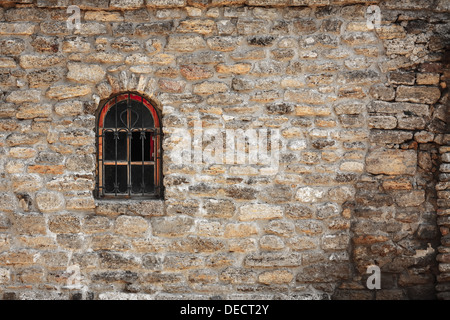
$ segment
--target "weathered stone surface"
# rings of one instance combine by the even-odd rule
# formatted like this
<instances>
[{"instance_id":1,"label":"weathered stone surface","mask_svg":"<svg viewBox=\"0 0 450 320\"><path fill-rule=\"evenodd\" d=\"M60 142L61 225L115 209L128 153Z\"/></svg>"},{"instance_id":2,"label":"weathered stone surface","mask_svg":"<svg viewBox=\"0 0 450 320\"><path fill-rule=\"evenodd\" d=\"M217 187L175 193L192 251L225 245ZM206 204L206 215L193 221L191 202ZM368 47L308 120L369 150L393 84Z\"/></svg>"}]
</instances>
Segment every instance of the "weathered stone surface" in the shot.
<instances>
[{"instance_id":1,"label":"weathered stone surface","mask_svg":"<svg viewBox=\"0 0 450 320\"><path fill-rule=\"evenodd\" d=\"M416 103L421 103L432 104L436 103L439 99L441 95L439 88L435 87L416 86L412 87L404 86L398 86L396 93L396 101L404 101Z\"/></svg>"},{"instance_id":2,"label":"weathered stone surface","mask_svg":"<svg viewBox=\"0 0 450 320\"><path fill-rule=\"evenodd\" d=\"M450 238L449 201L450 163L447 128L447 67L444 55L448 31L445 0L371 3L361 0L79 0L4 1L0 9L0 165L0 291L4 299L46 298L93 299L188 299L233 298L257 299L434 298L448 298ZM94 199L97 180L105 175L97 163L97 116L103 103L118 94L130 91L145 96L161 111L163 199ZM253 163L233 164L224 162L201 164L193 156L199 149L208 150L222 137L224 150L239 141L229 139L230 133L246 135L252 129L259 139L245 144L246 153L255 141L260 148L267 132L267 152L279 150L278 162L269 166L263 153ZM365 285L367 266L375 263L382 268L382 290L369 293ZM383 22L373 30L366 22L368 4L379 4ZM80 28L69 29L67 6L74 4L82 10ZM70 268L80 266L81 286L69 287ZM204 129L218 129L212 138L192 131L195 121L201 121ZM184 150L182 162L175 165L172 151L182 137ZM133 137L130 152L138 149Z\"/></svg>"},{"instance_id":3,"label":"weathered stone surface","mask_svg":"<svg viewBox=\"0 0 450 320\"><path fill-rule=\"evenodd\" d=\"M38 70L30 72L27 76L28 81L31 88L34 88L44 86L48 86L58 81L62 78L61 71L57 69L46 69L44 70Z\"/></svg>"},{"instance_id":4,"label":"weathered stone surface","mask_svg":"<svg viewBox=\"0 0 450 320\"><path fill-rule=\"evenodd\" d=\"M46 96L51 99L61 100L65 99L69 99L73 98L87 95L91 92L91 88L85 85L76 85L72 86L66 85L57 85L49 88L46 93Z\"/></svg>"},{"instance_id":5,"label":"weathered stone surface","mask_svg":"<svg viewBox=\"0 0 450 320\"><path fill-rule=\"evenodd\" d=\"M91 248L95 251L102 250L125 251L130 249L131 245L130 241L126 238L121 236L109 234L93 235L91 242Z\"/></svg>"},{"instance_id":6,"label":"weathered stone surface","mask_svg":"<svg viewBox=\"0 0 450 320\"><path fill-rule=\"evenodd\" d=\"M38 209L42 212L53 212L62 210L65 206L65 202L64 197L61 193L59 193L51 191L52 192L43 192L37 193L36 198L36 204Z\"/></svg>"},{"instance_id":7,"label":"weathered stone surface","mask_svg":"<svg viewBox=\"0 0 450 320\"><path fill-rule=\"evenodd\" d=\"M42 180L42 179L39 175L33 174L29 174L25 175L14 175L11 180L12 182L12 187L14 192L31 192L36 191L41 189L43 185Z\"/></svg>"},{"instance_id":8,"label":"weathered stone surface","mask_svg":"<svg viewBox=\"0 0 450 320\"><path fill-rule=\"evenodd\" d=\"M25 49L25 43L23 39L15 38L9 38L5 39L0 39L0 54L5 55L17 55L24 51Z\"/></svg>"},{"instance_id":9,"label":"weathered stone surface","mask_svg":"<svg viewBox=\"0 0 450 320\"><path fill-rule=\"evenodd\" d=\"M41 68L50 67L60 63L64 60L64 57L60 55L49 55L49 56L40 54L42 55L21 55L20 58L19 63L21 67L25 69L36 68Z\"/></svg>"},{"instance_id":10,"label":"weathered stone surface","mask_svg":"<svg viewBox=\"0 0 450 320\"><path fill-rule=\"evenodd\" d=\"M323 198L325 194L324 190L320 188L302 187L297 190L295 197L296 200L306 203L319 201L319 200Z\"/></svg>"},{"instance_id":11,"label":"weathered stone surface","mask_svg":"<svg viewBox=\"0 0 450 320\"><path fill-rule=\"evenodd\" d=\"M81 222L79 218L73 215L69 214L57 214L50 217L48 223L48 227L50 231L55 233L62 234L72 234L80 232L81 228Z\"/></svg>"},{"instance_id":12,"label":"weathered stone surface","mask_svg":"<svg viewBox=\"0 0 450 320\"><path fill-rule=\"evenodd\" d=\"M201 34L206 35L213 33L215 29L216 25L214 21L209 19L188 19L190 20L186 20L180 21L178 28L177 26L177 31L183 33L197 33Z\"/></svg>"},{"instance_id":13,"label":"weathered stone surface","mask_svg":"<svg viewBox=\"0 0 450 320\"><path fill-rule=\"evenodd\" d=\"M248 237L254 235L258 233L258 229L254 224L248 223L238 223L234 224L227 224L225 228L224 235L225 238L239 238Z\"/></svg>"},{"instance_id":14,"label":"weathered stone surface","mask_svg":"<svg viewBox=\"0 0 450 320\"><path fill-rule=\"evenodd\" d=\"M33 90L29 89L31 90L19 90L13 91L6 97L6 101L9 102L15 103L34 102L39 102L41 98L41 91L37 90Z\"/></svg>"},{"instance_id":15,"label":"weathered stone surface","mask_svg":"<svg viewBox=\"0 0 450 320\"><path fill-rule=\"evenodd\" d=\"M265 235L260 238L259 245L260 243L260 248L264 250L279 250L284 249L285 245L283 241L280 237L273 235Z\"/></svg>"},{"instance_id":16,"label":"weathered stone surface","mask_svg":"<svg viewBox=\"0 0 450 320\"><path fill-rule=\"evenodd\" d=\"M82 114L84 109L84 105L83 105L82 101L76 100L70 100L72 101L67 101L61 102L56 104L54 108L55 109L55 113L61 116L74 116Z\"/></svg>"},{"instance_id":17,"label":"weathered stone surface","mask_svg":"<svg viewBox=\"0 0 450 320\"><path fill-rule=\"evenodd\" d=\"M404 175L414 175L416 171L417 163L417 153L413 150L375 150L370 152L366 159L366 167L367 171L373 174Z\"/></svg>"},{"instance_id":18,"label":"weathered stone surface","mask_svg":"<svg viewBox=\"0 0 450 320\"><path fill-rule=\"evenodd\" d=\"M153 234L157 235L166 236L178 236L182 234L186 234L190 233L192 226L193 228L194 221L191 217L183 216L177 216L175 217L171 217L157 218L152 221L152 226Z\"/></svg>"},{"instance_id":19,"label":"weathered stone surface","mask_svg":"<svg viewBox=\"0 0 450 320\"><path fill-rule=\"evenodd\" d=\"M205 81L194 85L193 89L193 93L196 94L203 95L207 95L226 92L228 91L228 87L224 82L214 81Z\"/></svg>"},{"instance_id":20,"label":"weathered stone surface","mask_svg":"<svg viewBox=\"0 0 450 320\"><path fill-rule=\"evenodd\" d=\"M216 66L216 70L218 73L233 74L244 74L248 73L251 69L252 65L248 63L239 63L231 65L220 64Z\"/></svg>"},{"instance_id":21,"label":"weathered stone surface","mask_svg":"<svg viewBox=\"0 0 450 320\"><path fill-rule=\"evenodd\" d=\"M215 218L231 218L234 214L236 210L236 207L232 201L228 200L209 199L205 202L204 203L204 209L206 210L206 214L208 217Z\"/></svg>"},{"instance_id":22,"label":"weathered stone surface","mask_svg":"<svg viewBox=\"0 0 450 320\"><path fill-rule=\"evenodd\" d=\"M25 22L20 23L16 22L1 22L0 25L0 35L29 35L33 34L35 29L36 25L32 23L23 23Z\"/></svg>"},{"instance_id":23,"label":"weathered stone surface","mask_svg":"<svg viewBox=\"0 0 450 320\"><path fill-rule=\"evenodd\" d=\"M109 4L109 7L112 9L136 9L142 7L144 4L144 0L111 0Z\"/></svg>"},{"instance_id":24,"label":"weathered stone surface","mask_svg":"<svg viewBox=\"0 0 450 320\"><path fill-rule=\"evenodd\" d=\"M62 51L66 53L85 52L89 52L91 49L91 45L86 37L76 36L68 36L63 38L62 45Z\"/></svg>"},{"instance_id":25,"label":"weathered stone surface","mask_svg":"<svg viewBox=\"0 0 450 320\"><path fill-rule=\"evenodd\" d=\"M242 221L249 221L261 219L265 220L270 219L280 218L284 215L281 207L277 206L266 205L260 204L256 204L254 205L248 205L240 207L239 220Z\"/></svg>"},{"instance_id":26,"label":"weathered stone surface","mask_svg":"<svg viewBox=\"0 0 450 320\"><path fill-rule=\"evenodd\" d=\"M87 83L85 82L97 83L101 81L104 77L106 73L103 68L99 65L95 65L91 64L90 65L75 63L68 63L68 69L69 71L67 75L67 79L72 80L76 82Z\"/></svg>"},{"instance_id":27,"label":"weathered stone surface","mask_svg":"<svg viewBox=\"0 0 450 320\"><path fill-rule=\"evenodd\" d=\"M251 254L244 258L244 262L245 266L256 268L273 267L299 267L302 263L301 259L301 255L297 253L290 253L286 254L274 252L265 252L263 253L257 253Z\"/></svg>"},{"instance_id":28,"label":"weathered stone surface","mask_svg":"<svg viewBox=\"0 0 450 320\"><path fill-rule=\"evenodd\" d=\"M285 100L299 103L319 105L329 103L336 100L336 97L332 95L326 95L312 89L305 89L301 90L286 90L284 97Z\"/></svg>"},{"instance_id":29,"label":"weathered stone surface","mask_svg":"<svg viewBox=\"0 0 450 320\"><path fill-rule=\"evenodd\" d=\"M149 226L147 222L144 218L140 217L136 217L126 216L123 215L118 217L115 222L115 232L126 236L135 237L143 236L146 232Z\"/></svg>"},{"instance_id":30,"label":"weathered stone surface","mask_svg":"<svg viewBox=\"0 0 450 320\"><path fill-rule=\"evenodd\" d=\"M169 32L174 28L173 21L162 21L160 22L143 23L137 25L135 30L135 34L142 36L164 34Z\"/></svg>"},{"instance_id":31,"label":"weathered stone surface","mask_svg":"<svg viewBox=\"0 0 450 320\"><path fill-rule=\"evenodd\" d=\"M190 52L198 50L206 47L206 44L204 40L201 36L185 35L173 35L169 36L167 46L166 44L166 49L172 51L186 52Z\"/></svg>"},{"instance_id":32,"label":"weathered stone surface","mask_svg":"<svg viewBox=\"0 0 450 320\"><path fill-rule=\"evenodd\" d=\"M13 58L7 57L0 57L0 68L15 68L17 65Z\"/></svg>"},{"instance_id":33,"label":"weathered stone surface","mask_svg":"<svg viewBox=\"0 0 450 320\"><path fill-rule=\"evenodd\" d=\"M379 145L388 144L400 144L412 139L413 137L413 133L407 131L395 130L371 130L370 135L370 141Z\"/></svg>"},{"instance_id":34,"label":"weathered stone surface","mask_svg":"<svg viewBox=\"0 0 450 320\"><path fill-rule=\"evenodd\" d=\"M18 109L16 114L14 115L19 119L29 119L38 118L40 117L45 118L51 116L52 110L52 105L48 104L23 103Z\"/></svg>"}]
</instances>

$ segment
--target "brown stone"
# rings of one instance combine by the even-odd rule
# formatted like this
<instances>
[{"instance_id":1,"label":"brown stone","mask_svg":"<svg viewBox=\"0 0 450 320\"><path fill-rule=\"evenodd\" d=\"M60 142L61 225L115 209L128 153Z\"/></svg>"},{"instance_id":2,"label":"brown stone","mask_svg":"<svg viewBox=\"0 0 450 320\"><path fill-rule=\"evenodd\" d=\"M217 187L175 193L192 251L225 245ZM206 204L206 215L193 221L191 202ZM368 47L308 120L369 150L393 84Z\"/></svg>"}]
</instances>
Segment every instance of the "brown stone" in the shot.
<instances>
[{"instance_id":1,"label":"brown stone","mask_svg":"<svg viewBox=\"0 0 450 320\"><path fill-rule=\"evenodd\" d=\"M50 217L48 223L49 231L60 234L66 234L77 233L81 231L81 222L79 218L73 215L69 214L57 214Z\"/></svg>"},{"instance_id":2,"label":"brown stone","mask_svg":"<svg viewBox=\"0 0 450 320\"><path fill-rule=\"evenodd\" d=\"M48 98L53 99L60 100L73 98L87 95L91 92L91 88L85 85L77 85L73 86L63 85L56 85L58 86L53 86L49 88L46 94Z\"/></svg>"},{"instance_id":3,"label":"brown stone","mask_svg":"<svg viewBox=\"0 0 450 320\"><path fill-rule=\"evenodd\" d=\"M416 171L417 161L417 153L413 150L376 150L371 152L370 152L366 159L366 170L372 174L405 175L414 175Z\"/></svg>"},{"instance_id":4,"label":"brown stone","mask_svg":"<svg viewBox=\"0 0 450 320\"><path fill-rule=\"evenodd\" d=\"M123 215L118 217L115 222L115 232L124 235L132 237L136 237L143 236L146 232L148 228L148 222L144 218L140 217L135 217L127 216Z\"/></svg>"},{"instance_id":5,"label":"brown stone","mask_svg":"<svg viewBox=\"0 0 450 320\"><path fill-rule=\"evenodd\" d=\"M436 87L416 86L412 87L404 86L398 86L396 94L396 101L403 101L417 103L435 104L439 99L441 95L440 89Z\"/></svg>"},{"instance_id":6,"label":"brown stone","mask_svg":"<svg viewBox=\"0 0 450 320\"><path fill-rule=\"evenodd\" d=\"M193 64L189 65L184 65L180 66L180 73L188 80L199 80L211 78L213 74L212 70L207 67L202 66Z\"/></svg>"},{"instance_id":7,"label":"brown stone","mask_svg":"<svg viewBox=\"0 0 450 320\"><path fill-rule=\"evenodd\" d=\"M47 175L45 174L52 175L59 175L63 173L64 173L64 169L65 169L63 165L33 165L28 167L28 172L31 173L35 173L42 174Z\"/></svg>"}]
</instances>

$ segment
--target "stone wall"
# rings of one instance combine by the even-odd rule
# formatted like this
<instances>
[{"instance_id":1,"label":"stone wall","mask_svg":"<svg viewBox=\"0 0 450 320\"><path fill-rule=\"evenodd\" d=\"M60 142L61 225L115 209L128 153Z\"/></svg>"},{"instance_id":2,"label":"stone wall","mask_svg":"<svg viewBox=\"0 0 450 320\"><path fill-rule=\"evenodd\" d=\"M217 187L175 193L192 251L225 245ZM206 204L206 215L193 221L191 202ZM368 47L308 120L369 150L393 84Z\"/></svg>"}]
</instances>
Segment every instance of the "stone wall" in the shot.
<instances>
[{"instance_id":1,"label":"stone wall","mask_svg":"<svg viewBox=\"0 0 450 320\"><path fill-rule=\"evenodd\" d=\"M450 298L449 188L450 143L448 117L450 7L447 1L269 0L144 0L68 1L0 1L0 259L0 296L4 299L191 299L195 298L250 299L446 299ZM93 198L96 170L95 114L101 102L119 92L138 92L156 104L163 114L164 200L101 200ZM275 168L262 162L242 164L223 162L193 161L196 144L205 152L216 140L204 135L201 142L195 139L198 122L206 129L216 129L221 135L232 130L267 130L280 135L279 164ZM381 267L381 290L369 290L366 285L368 265ZM189 157L180 164L176 155L182 138L178 132L193 136ZM81 8L81 27L72 30L67 26L69 4ZM367 23L367 6L377 4L381 14L381 25L372 30Z\"/></svg>"}]
</instances>

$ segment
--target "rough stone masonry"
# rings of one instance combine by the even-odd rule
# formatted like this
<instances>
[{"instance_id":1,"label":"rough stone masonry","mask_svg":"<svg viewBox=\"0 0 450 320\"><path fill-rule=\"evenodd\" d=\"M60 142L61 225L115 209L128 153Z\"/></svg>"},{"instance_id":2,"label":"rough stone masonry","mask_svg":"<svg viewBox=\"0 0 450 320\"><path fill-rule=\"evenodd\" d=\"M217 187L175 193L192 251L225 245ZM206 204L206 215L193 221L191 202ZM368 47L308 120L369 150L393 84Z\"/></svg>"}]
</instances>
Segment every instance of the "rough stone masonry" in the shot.
<instances>
[{"instance_id":1,"label":"rough stone masonry","mask_svg":"<svg viewBox=\"0 0 450 320\"><path fill-rule=\"evenodd\" d=\"M0 299L342 299L450 299L450 147L448 86L450 79L450 2L444 0L81 0L24 0L0 2ZM103 101L118 93L138 92L152 102L162 111L164 198L159 200L101 200L93 197L96 175L96 112ZM171 155L178 140L173 134L178 128L191 132L197 120L206 128L229 129L277 129L281 135L278 170L268 170L263 164L197 163L174 163ZM379 265L381 272L381 290L369 290L366 284L369 265ZM69 29L67 8L73 4L80 9L80 28ZM368 22L368 6L379 9L381 19L374 29Z\"/></svg>"}]
</instances>

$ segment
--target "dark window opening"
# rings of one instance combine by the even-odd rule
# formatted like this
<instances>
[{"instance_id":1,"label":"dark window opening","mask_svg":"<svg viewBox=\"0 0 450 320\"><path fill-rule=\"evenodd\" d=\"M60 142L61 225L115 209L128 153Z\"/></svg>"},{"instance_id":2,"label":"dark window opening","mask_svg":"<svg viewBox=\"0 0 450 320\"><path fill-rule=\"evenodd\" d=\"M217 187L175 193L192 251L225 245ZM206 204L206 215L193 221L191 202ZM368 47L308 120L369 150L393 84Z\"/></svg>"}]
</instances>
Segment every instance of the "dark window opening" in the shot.
<instances>
[{"instance_id":1,"label":"dark window opening","mask_svg":"<svg viewBox=\"0 0 450 320\"><path fill-rule=\"evenodd\" d=\"M140 95L132 93L117 95L106 102L100 110L97 121L97 169L96 194L98 198L130 198L139 197L158 198L162 197L162 172L161 131L159 115L156 108L147 100Z\"/></svg>"}]
</instances>

